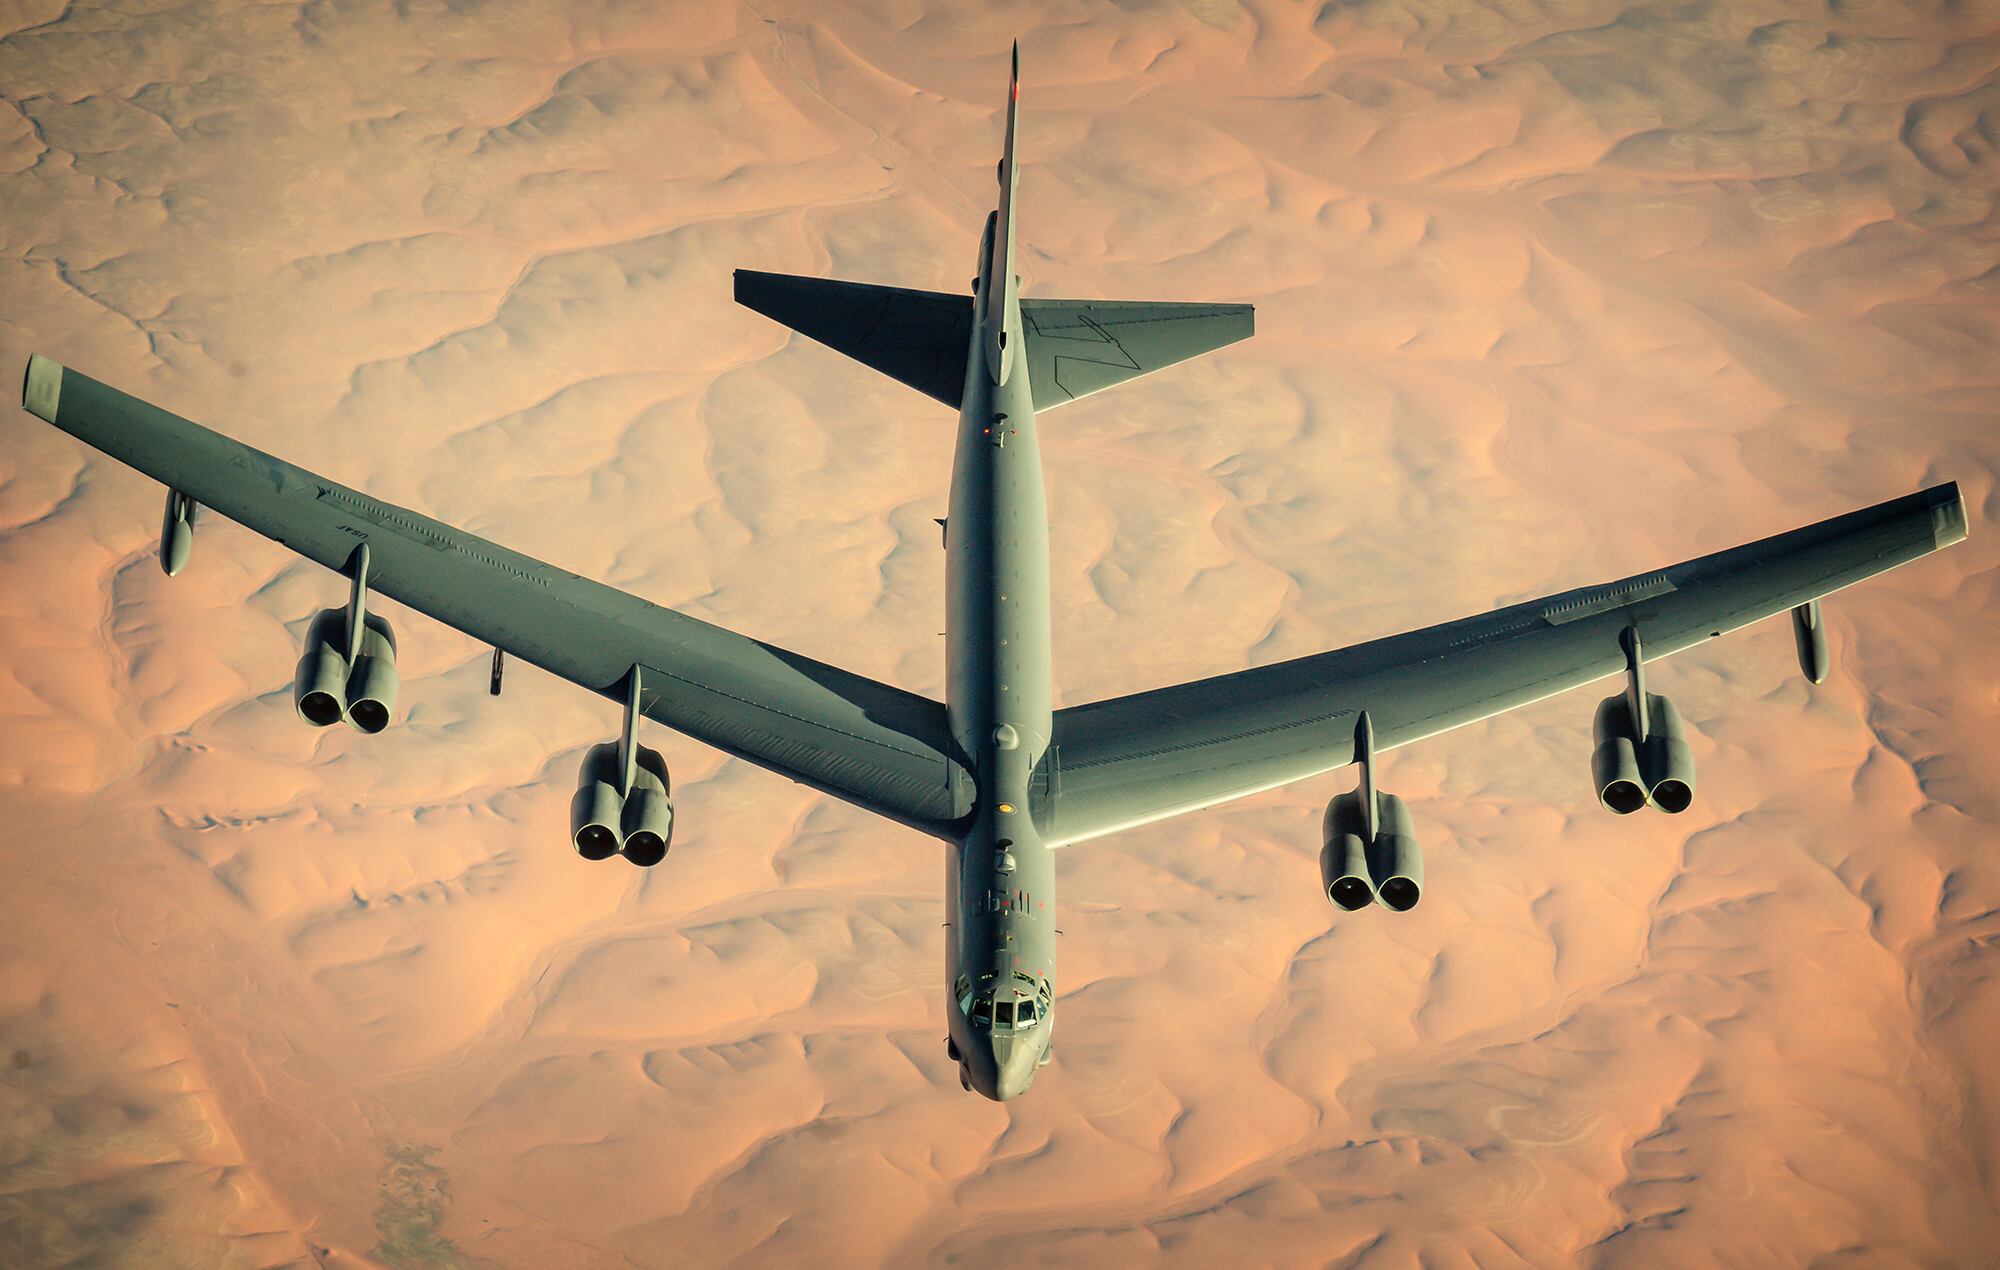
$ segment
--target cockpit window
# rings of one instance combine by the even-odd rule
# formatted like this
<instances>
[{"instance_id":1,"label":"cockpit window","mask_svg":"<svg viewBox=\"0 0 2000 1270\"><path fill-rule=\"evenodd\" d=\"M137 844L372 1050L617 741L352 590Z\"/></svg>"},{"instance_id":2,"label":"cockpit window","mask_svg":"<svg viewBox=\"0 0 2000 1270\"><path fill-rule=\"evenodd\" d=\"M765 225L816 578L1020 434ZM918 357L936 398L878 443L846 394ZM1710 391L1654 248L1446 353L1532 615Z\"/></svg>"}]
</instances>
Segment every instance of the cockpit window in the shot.
<instances>
[{"instance_id":1,"label":"cockpit window","mask_svg":"<svg viewBox=\"0 0 2000 1270\"><path fill-rule=\"evenodd\" d=\"M998 1001L995 1006L995 1026L999 1028L1012 1029L1014 1025L1015 1006L1013 1001Z\"/></svg>"},{"instance_id":2,"label":"cockpit window","mask_svg":"<svg viewBox=\"0 0 2000 1270\"><path fill-rule=\"evenodd\" d=\"M992 1020L993 1003L990 997L981 996L974 1001L970 1015L972 1022L982 1024L990 1024Z\"/></svg>"},{"instance_id":3,"label":"cockpit window","mask_svg":"<svg viewBox=\"0 0 2000 1270\"><path fill-rule=\"evenodd\" d=\"M1018 1004L1017 1019L1017 1026L1024 1028L1032 1026L1037 1022L1037 1004L1032 1000L1023 1000Z\"/></svg>"}]
</instances>

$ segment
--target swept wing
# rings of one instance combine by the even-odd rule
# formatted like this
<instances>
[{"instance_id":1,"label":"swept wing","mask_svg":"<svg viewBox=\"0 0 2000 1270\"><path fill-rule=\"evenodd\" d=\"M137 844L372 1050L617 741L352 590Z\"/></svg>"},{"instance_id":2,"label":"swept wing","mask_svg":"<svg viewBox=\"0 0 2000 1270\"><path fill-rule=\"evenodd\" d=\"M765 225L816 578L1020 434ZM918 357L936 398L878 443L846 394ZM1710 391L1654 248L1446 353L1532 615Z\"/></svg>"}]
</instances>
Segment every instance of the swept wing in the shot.
<instances>
[{"instance_id":1,"label":"swept wing","mask_svg":"<svg viewBox=\"0 0 2000 1270\"><path fill-rule=\"evenodd\" d=\"M1407 743L1536 701L1625 669L1620 632L1634 625L1649 661L1808 602L1953 543L1966 535L1966 511L1956 483L1948 483L1754 543L1661 570L1327 653L1057 711L1043 783L1049 841L1073 842L1254 793L1353 762L1358 714L1368 712L1380 750Z\"/></svg>"},{"instance_id":2,"label":"swept wing","mask_svg":"<svg viewBox=\"0 0 2000 1270\"><path fill-rule=\"evenodd\" d=\"M630 667L643 667L643 714L738 757L906 824L941 835L971 808L971 782L956 758L942 704L691 618L552 566L412 511L384 503L212 431L37 355L30 363L23 403L31 412L180 493L332 569L341 570L361 542L370 546L369 588L599 694L623 701Z\"/></svg>"}]
</instances>

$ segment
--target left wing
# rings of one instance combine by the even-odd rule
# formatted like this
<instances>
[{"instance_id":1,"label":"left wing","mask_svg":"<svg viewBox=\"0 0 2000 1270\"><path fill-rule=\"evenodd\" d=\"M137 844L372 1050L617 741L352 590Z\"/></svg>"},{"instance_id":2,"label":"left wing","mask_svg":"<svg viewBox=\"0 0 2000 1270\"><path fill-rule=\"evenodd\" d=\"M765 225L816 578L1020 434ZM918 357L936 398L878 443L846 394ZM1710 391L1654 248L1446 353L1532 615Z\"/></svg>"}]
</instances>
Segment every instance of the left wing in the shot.
<instances>
[{"instance_id":1,"label":"left wing","mask_svg":"<svg viewBox=\"0 0 2000 1270\"><path fill-rule=\"evenodd\" d=\"M643 667L641 710L649 717L738 757L903 823L941 836L971 809L971 784L940 703L739 635L535 560L417 513L386 504L209 430L38 355L30 359L22 403L32 413L156 479L192 502L219 512L331 569L342 570L360 543L369 545L369 588L601 695L623 702L630 668Z\"/></svg>"},{"instance_id":2,"label":"left wing","mask_svg":"<svg viewBox=\"0 0 2000 1270\"><path fill-rule=\"evenodd\" d=\"M739 269L734 274L735 301L895 379L956 410L961 404L973 321L973 300L966 296Z\"/></svg>"},{"instance_id":3,"label":"left wing","mask_svg":"<svg viewBox=\"0 0 2000 1270\"><path fill-rule=\"evenodd\" d=\"M1051 748L1039 777L1044 838L1053 845L1074 842L1289 783L1354 761L1357 716L1368 712L1380 750L1410 742L1536 701L1625 669L1621 631L1635 625L1648 661L1800 605L1965 538L1966 510L1956 483L1947 484L1666 569L1332 652L1055 712Z\"/></svg>"}]
</instances>

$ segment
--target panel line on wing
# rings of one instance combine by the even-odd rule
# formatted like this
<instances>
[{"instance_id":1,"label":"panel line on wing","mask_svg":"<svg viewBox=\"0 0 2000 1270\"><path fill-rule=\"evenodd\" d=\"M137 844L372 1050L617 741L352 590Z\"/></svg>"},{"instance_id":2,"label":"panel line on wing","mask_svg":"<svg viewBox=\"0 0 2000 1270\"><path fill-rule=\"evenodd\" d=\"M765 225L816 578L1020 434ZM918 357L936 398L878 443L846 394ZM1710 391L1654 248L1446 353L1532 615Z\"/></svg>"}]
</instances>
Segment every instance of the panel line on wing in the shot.
<instances>
[{"instance_id":1,"label":"panel line on wing","mask_svg":"<svg viewBox=\"0 0 2000 1270\"><path fill-rule=\"evenodd\" d=\"M1551 625L1561 625L1613 609L1672 592L1678 589L1663 571L1589 591L1545 608L1541 616Z\"/></svg>"}]
</instances>

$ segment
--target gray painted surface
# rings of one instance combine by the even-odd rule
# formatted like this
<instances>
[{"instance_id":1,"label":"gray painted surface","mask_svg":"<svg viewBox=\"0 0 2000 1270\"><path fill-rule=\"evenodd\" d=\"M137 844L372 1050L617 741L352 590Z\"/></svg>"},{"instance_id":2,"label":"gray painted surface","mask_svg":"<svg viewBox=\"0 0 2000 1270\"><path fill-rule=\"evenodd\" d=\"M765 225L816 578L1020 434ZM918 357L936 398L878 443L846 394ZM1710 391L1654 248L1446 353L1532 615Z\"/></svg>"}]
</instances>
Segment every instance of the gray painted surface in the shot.
<instances>
[{"instance_id":1,"label":"gray painted surface","mask_svg":"<svg viewBox=\"0 0 2000 1270\"><path fill-rule=\"evenodd\" d=\"M1365 709L1374 721L1378 748L1388 749L1516 708L1625 669L1620 632L1636 625L1648 662L1790 609L1958 541L1966 534L1966 510L1956 484L1948 483L1820 523L1623 581L1580 589L1461 620L1309 657L1059 711L1053 720L1059 797L1051 801L1045 832L1052 844L1071 843L1277 786L1353 762L1354 719Z\"/></svg>"},{"instance_id":2,"label":"gray painted surface","mask_svg":"<svg viewBox=\"0 0 2000 1270\"><path fill-rule=\"evenodd\" d=\"M1053 848L1289 782L1354 761L1356 721L1366 711L1381 749L1404 744L1625 670L1620 633L1636 626L1648 661L1801 604L1964 538L1967 513L1952 483L1682 565L1320 655L1052 713L1048 524L1034 413L1249 335L1249 306L1019 300L1012 272L1017 76L1009 100L999 206L987 223L972 298L740 271L738 299L960 410L947 539L948 685L942 704L695 620L336 484L37 356L30 360L23 403L31 412L213 509L337 571L366 543L371 588L602 695L621 700L632 667L642 667L644 715L747 760L943 839L951 916L947 955L950 1036L968 1086L997 1099L1022 1093L1048 1052L1056 959ZM963 1004L997 996L1035 1003L1034 1025L1007 1029L969 1016Z\"/></svg>"}]
</instances>

